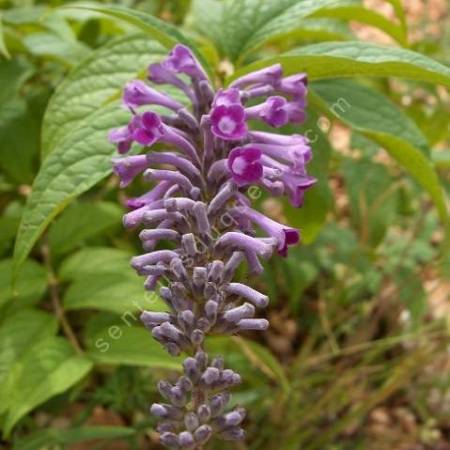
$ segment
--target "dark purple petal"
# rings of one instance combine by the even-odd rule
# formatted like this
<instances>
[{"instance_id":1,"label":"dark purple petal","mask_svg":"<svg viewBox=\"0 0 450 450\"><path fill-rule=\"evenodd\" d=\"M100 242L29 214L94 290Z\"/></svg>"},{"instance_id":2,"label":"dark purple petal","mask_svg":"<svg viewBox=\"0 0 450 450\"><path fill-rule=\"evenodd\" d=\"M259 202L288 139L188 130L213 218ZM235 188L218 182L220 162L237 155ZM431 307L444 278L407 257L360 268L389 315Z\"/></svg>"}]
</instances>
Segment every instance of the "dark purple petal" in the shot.
<instances>
[{"instance_id":1,"label":"dark purple petal","mask_svg":"<svg viewBox=\"0 0 450 450\"><path fill-rule=\"evenodd\" d=\"M263 167L260 160L261 156L261 151L255 147L235 147L230 153L228 159L228 167L234 180L238 186L242 186L254 183L260 180L263 174Z\"/></svg>"}]
</instances>

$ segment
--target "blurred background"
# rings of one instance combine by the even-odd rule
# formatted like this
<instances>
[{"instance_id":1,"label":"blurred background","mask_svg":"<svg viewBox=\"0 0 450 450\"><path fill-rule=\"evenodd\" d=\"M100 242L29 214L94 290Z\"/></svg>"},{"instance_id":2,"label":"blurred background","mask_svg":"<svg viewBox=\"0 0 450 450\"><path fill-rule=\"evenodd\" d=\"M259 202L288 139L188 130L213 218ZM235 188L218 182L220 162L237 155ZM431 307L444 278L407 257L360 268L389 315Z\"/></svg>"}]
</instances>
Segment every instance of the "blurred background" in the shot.
<instances>
[{"instance_id":1,"label":"blurred background","mask_svg":"<svg viewBox=\"0 0 450 450\"><path fill-rule=\"evenodd\" d=\"M317 141L312 150L328 154L328 173L321 182L329 185L324 201L316 201L322 194L309 193L302 213L275 199L259 198L259 206L269 214L303 230L303 245L290 251L288 259L273 258L262 278L251 280L254 286L269 293L272 302L266 313L272 328L263 334L211 339L210 350L224 353L229 365L242 374L245 381L233 399L249 408L248 441L234 446L218 444L213 449L277 450L450 450L450 261L444 228L432 203L419 186L368 137L341 121L312 112L304 129L314 130ZM50 225L21 269L15 290L11 289L12 251L22 212L44 157L41 130L47 104L55 89L82 60L91 60L83 76L93 85L103 66L89 65L110 59L109 48L121 53L120 39L128 35L138 49L142 38L134 26L91 11L61 9L67 1L0 0L0 344L0 423L3 433L0 448L19 450L55 449L92 450L160 449L148 407L157 397L155 381L176 371L179 363L165 354L137 322L139 304L163 309L161 301L143 294L142 282L127 265L130 257L140 251L135 234L122 230L123 198L116 177L108 177L73 202ZM431 158L446 192L450 190L449 92L446 88L391 79L377 82L377 87L415 123L432 149ZM408 47L450 66L450 3L445 0L409 0L403 4L408 26ZM196 24L198 16L213 14L214 0L122 0L114 3L141 10L174 24L202 45L220 75L231 74L234 64L214 52ZM393 45L392 36L359 21L346 20L346 33L365 41ZM395 21L394 1L364 1L367 8ZM258 55L272 55L292 46L292 42L280 40L267 45ZM296 46L327 39L321 31L291 38ZM130 54L117 61L125 66L132 61L144 69L152 57Z\"/></svg>"}]
</instances>

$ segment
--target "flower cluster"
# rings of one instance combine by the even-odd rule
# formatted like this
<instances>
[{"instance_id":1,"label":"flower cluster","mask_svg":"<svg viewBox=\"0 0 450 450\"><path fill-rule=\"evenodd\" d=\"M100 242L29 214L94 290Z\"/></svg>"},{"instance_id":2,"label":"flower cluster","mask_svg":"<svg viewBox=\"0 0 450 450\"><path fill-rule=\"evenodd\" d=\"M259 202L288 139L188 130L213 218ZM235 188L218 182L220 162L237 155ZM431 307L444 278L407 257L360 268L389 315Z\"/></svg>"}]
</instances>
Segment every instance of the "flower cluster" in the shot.
<instances>
[{"instance_id":1,"label":"flower cluster","mask_svg":"<svg viewBox=\"0 0 450 450\"><path fill-rule=\"evenodd\" d=\"M299 243L299 232L273 220L253 209L244 191L249 185L256 185L276 196L287 195L293 206L301 207L305 192L316 180L307 174L305 167L311 158L311 150L306 137L251 130L255 120L273 128L304 121L307 83L305 74L284 77L279 64L240 77L227 88L214 91L206 73L190 50L178 44L165 60L149 66L148 79L155 84L179 90L190 104L189 108L183 103L139 80L128 83L124 89L123 102L132 114L129 125L111 131L109 137L121 154L128 153L134 143L147 149L159 143L157 150L114 160L114 169L120 178L120 187L127 187L139 174L154 185L146 194L128 201L130 211L124 217L124 227L141 227L140 237L145 253L132 259L132 265L139 274L146 277L145 288L150 291L159 288L159 295L167 305L167 313L145 311L140 318L152 334L172 355L189 354L183 364L183 374L173 383L161 381L158 388L166 403L152 404L151 412L162 420L158 427L161 443L169 448L201 449L213 435L229 441L244 439L242 424L246 411L240 407L229 410L229 389L242 381L240 375L225 367L221 357L210 359L203 346L207 334L232 334L246 330L266 330L268 320L255 317L257 310L267 307L268 297L245 284L233 281L237 268L246 261L250 273L259 274L264 270L260 260L269 258L275 250L285 257L289 246ZM150 106L162 107L166 114L157 114Z\"/></svg>"}]
</instances>

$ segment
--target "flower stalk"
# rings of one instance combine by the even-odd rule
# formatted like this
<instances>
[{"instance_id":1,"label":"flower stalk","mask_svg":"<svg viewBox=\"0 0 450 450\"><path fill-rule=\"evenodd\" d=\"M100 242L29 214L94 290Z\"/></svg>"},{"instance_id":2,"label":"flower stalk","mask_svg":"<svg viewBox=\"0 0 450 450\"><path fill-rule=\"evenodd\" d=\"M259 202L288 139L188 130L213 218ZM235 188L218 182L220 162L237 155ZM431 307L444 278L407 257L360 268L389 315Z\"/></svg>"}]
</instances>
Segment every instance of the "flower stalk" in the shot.
<instances>
[{"instance_id":1,"label":"flower stalk","mask_svg":"<svg viewBox=\"0 0 450 450\"><path fill-rule=\"evenodd\" d=\"M165 60L149 67L148 79L155 84L180 90L191 104L190 108L138 79L126 85L122 101L132 114L128 125L111 131L109 137L121 154L127 154L135 144L146 148L147 154L127 156L114 160L114 169L120 179L120 187L127 187L139 174L154 185L147 193L127 201L130 211L124 217L124 227L142 229L139 234L145 253L133 258L131 264L139 274L146 277L146 290L157 290L167 306L167 312L144 311L140 319L154 337L173 356L184 354L183 373L175 383L160 381L157 388L165 401L151 405L151 413L160 419L158 427L161 444L170 449L202 449L214 437L231 441L243 440L245 435L242 425L247 412L241 407L229 408L231 388L241 383L241 376L225 366L221 356L212 357L205 352L205 340L208 335L226 334L231 335L244 331L264 331L269 325L267 319L255 317L269 302L268 297L249 286L234 280L238 267L246 262L250 274L259 274L264 270L260 260L268 259L274 252L286 257L289 246L299 243L299 231L275 221L252 209L245 192L250 185L256 185L275 196L287 195L294 206L302 206L304 193L316 181L306 173L306 165L312 157L308 140L300 135L287 136L269 132L251 130L253 120L274 128L304 121L307 89L306 75L302 74L284 77L281 65L271 66L238 79L228 88L215 92L204 70L189 49L177 44ZM156 113L151 106L165 107L166 115Z\"/></svg>"}]
</instances>

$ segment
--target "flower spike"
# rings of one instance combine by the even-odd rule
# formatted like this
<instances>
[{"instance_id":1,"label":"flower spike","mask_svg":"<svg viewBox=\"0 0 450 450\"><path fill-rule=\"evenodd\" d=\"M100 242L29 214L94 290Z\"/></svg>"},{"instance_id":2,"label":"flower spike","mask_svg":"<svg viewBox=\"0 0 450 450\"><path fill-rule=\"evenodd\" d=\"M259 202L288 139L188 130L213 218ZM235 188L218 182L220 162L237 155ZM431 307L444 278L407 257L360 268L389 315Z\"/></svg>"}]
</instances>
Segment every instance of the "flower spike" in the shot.
<instances>
[{"instance_id":1,"label":"flower spike","mask_svg":"<svg viewBox=\"0 0 450 450\"><path fill-rule=\"evenodd\" d=\"M205 339L211 334L231 334L266 330L270 323L264 318L257 317L270 301L266 295L235 279L238 268L245 261L251 274L259 274L264 270L260 260L269 258L275 253L286 257L289 247L299 243L300 231L275 221L253 209L244 191L252 184L274 195L286 195L294 206L301 206L305 193L316 181L307 174L306 167L312 156L308 140L303 136L252 130L253 121L277 129L291 123L302 123L305 117L307 82L305 73L283 78L282 66L276 65L242 76L229 87L215 92L202 66L188 47L178 44L164 60L149 67L149 80L155 85L168 84L182 91L190 102L188 107L139 79L125 85L123 100L131 115L128 126L110 130L109 139L121 154L129 152L132 146L145 148L146 153L113 159L114 170L120 179L120 187L125 188L138 176L154 185L147 193L127 201L130 210L123 218L125 228L141 227L138 234L145 252L133 258L130 265L145 278L144 286L148 291L157 290L167 306L166 312L143 311L140 319L152 335L171 355L188 354L183 363L183 374L173 383L163 380L157 385L164 402L151 405L150 412L159 419L160 444L171 449L201 449L213 438L234 441L245 439L243 424L247 413L240 405L230 409L231 389L242 382L240 375L226 368L222 357L211 358L204 350ZM152 110L153 105L167 109L167 115L160 115Z\"/></svg>"}]
</instances>

